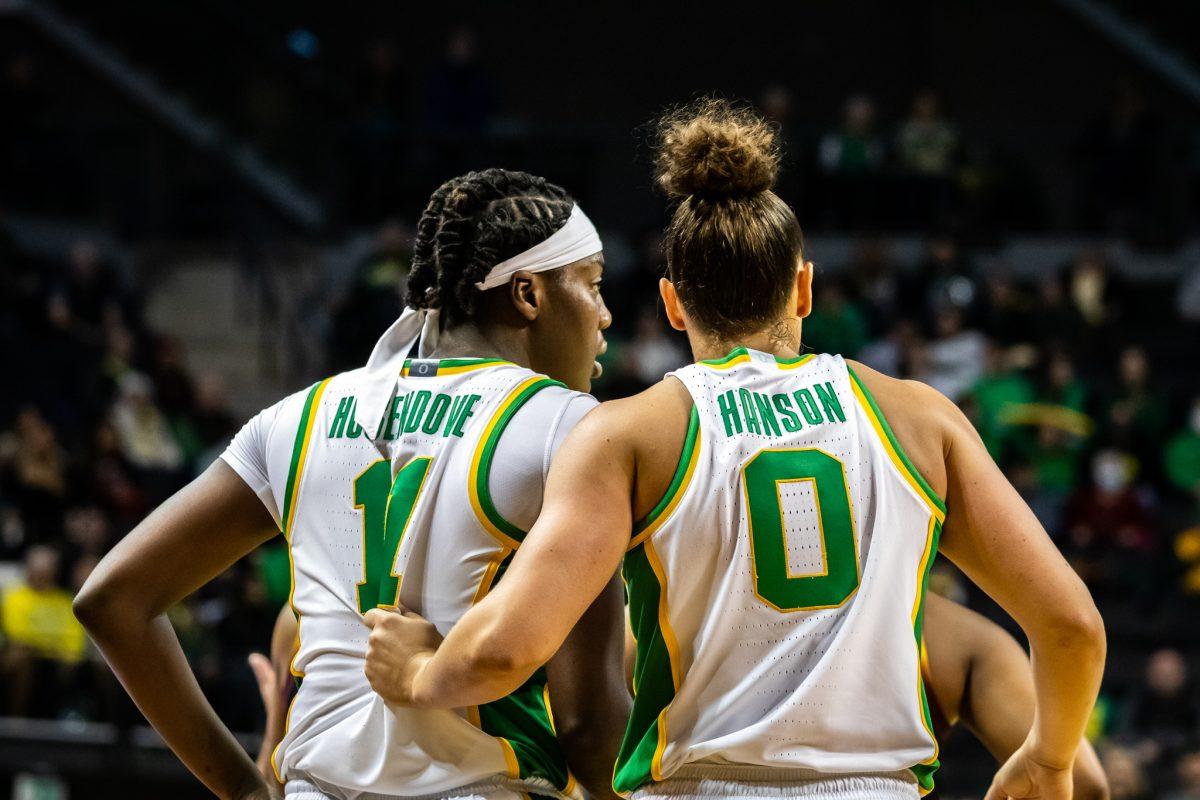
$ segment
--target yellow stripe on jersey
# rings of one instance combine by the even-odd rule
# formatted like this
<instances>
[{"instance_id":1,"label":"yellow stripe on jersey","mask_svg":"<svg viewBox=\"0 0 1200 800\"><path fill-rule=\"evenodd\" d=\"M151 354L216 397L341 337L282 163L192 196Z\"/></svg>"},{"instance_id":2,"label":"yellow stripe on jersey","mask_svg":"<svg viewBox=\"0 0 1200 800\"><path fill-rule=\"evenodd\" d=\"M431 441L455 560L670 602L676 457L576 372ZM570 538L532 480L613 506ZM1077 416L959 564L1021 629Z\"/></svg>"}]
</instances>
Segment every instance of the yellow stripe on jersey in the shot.
<instances>
[{"instance_id":1,"label":"yellow stripe on jersey","mask_svg":"<svg viewBox=\"0 0 1200 800\"><path fill-rule=\"evenodd\" d=\"M944 521L946 514L942 501L927 485L924 480L909 463L907 458L898 447L886 422L878 412L874 403L854 374L850 371L851 379L850 383L854 394L889 458L901 476L913 489L930 510L939 523Z\"/></svg>"},{"instance_id":2,"label":"yellow stripe on jersey","mask_svg":"<svg viewBox=\"0 0 1200 800\"><path fill-rule=\"evenodd\" d=\"M293 458L286 487L285 508L282 532L287 543L289 562L290 585L288 603L297 621L295 652L289 666L289 673L296 678L304 678L303 674L295 667L295 659L300 650L302 616L294 604L295 582L295 566L292 548L292 531L313 429L322 396L332 378L327 378L312 388L302 410L297 439L293 452ZM282 739L272 752L271 765L277 779L282 784L283 779L279 772L278 757ZM298 692L291 699L285 719L284 737L290 729L290 721Z\"/></svg>"},{"instance_id":3,"label":"yellow stripe on jersey","mask_svg":"<svg viewBox=\"0 0 1200 800\"><path fill-rule=\"evenodd\" d=\"M647 560L660 586L658 614L659 628L668 652L673 684L677 694L682 682L681 670L682 666L680 651L677 639L671 626L668 601L667 579L665 569L653 545L653 540L647 539L643 545ZM657 720L658 742L651 763L651 775L655 781L662 781L661 764L667 742L667 714L669 705L660 712Z\"/></svg>"}]
</instances>

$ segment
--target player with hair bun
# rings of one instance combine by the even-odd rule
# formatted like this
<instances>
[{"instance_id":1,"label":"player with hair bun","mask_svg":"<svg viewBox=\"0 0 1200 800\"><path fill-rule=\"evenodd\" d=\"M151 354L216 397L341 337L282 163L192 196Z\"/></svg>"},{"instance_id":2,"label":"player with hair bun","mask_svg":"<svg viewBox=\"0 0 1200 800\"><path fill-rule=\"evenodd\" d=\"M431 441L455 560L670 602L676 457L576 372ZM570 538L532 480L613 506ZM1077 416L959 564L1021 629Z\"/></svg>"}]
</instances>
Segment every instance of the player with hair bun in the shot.
<instances>
[{"instance_id":1,"label":"player with hair bun","mask_svg":"<svg viewBox=\"0 0 1200 800\"><path fill-rule=\"evenodd\" d=\"M1104 626L1087 591L954 404L924 384L891 379L835 354L804 353L801 322L811 309L813 271L794 212L771 190L779 169L776 133L760 116L711 99L665 116L659 128L658 180L676 205L666 235L668 270L659 287L668 320L687 335L696 361L635 397L603 404L577 425L552 466L541 514L498 588L463 616L444 639L415 614L390 613L380 620L368 666L373 687L391 702L419 708L450 708L490 701L518 688L553 655L622 562L636 647L635 700L614 774L614 790L640 798L716 797L911 798L931 791L939 754L919 665L926 582L937 551L949 558L1021 624L1031 643L1036 711L1026 739L999 771L987 798L1070 798L1072 764L1099 685L1105 652Z\"/></svg>"}]
</instances>

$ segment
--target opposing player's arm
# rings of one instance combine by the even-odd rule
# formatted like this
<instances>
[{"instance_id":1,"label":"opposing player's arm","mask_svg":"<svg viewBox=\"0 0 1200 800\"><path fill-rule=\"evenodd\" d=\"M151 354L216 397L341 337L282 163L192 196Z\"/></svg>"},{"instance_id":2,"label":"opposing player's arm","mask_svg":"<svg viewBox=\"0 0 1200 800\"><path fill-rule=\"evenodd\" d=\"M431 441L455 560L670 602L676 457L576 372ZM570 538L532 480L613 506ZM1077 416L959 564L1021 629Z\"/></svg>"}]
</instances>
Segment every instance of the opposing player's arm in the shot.
<instances>
[{"instance_id":1,"label":"opposing player's arm","mask_svg":"<svg viewBox=\"0 0 1200 800\"><path fill-rule=\"evenodd\" d=\"M251 760L204 698L165 612L279 531L258 497L228 465L220 460L160 507L130 533L99 564L75 599L75 612L143 714L185 764L212 791L221 798L269 797L267 785Z\"/></svg>"},{"instance_id":2,"label":"opposing player's arm","mask_svg":"<svg viewBox=\"0 0 1200 800\"><path fill-rule=\"evenodd\" d=\"M934 594L929 594L925 612L925 641L929 658L931 690L946 714L960 719L1002 764L1023 745L1033 724L1036 698L1030 660L1019 644L999 626L967 608ZM1073 768L1074 797L1078 800L1106 800L1108 794L1107 781L1093 750L1085 739L1081 746Z\"/></svg>"},{"instance_id":3,"label":"opposing player's arm","mask_svg":"<svg viewBox=\"0 0 1200 800\"><path fill-rule=\"evenodd\" d=\"M630 711L630 697L625 688L622 665L625 631L624 591L620 578L615 574L569 634L562 646L547 664L547 676L556 734L562 745L571 770L592 797L617 799L612 792L612 772Z\"/></svg>"},{"instance_id":4,"label":"opposing player's arm","mask_svg":"<svg viewBox=\"0 0 1200 800\"><path fill-rule=\"evenodd\" d=\"M1036 700L1035 718L1028 740L1030 757L1055 770L1071 766L1100 684L1105 656L1104 625L1086 587L1055 547L1035 516L994 463L972 426L957 408L942 398L948 509L940 549L1018 622L1030 640Z\"/></svg>"},{"instance_id":5,"label":"opposing player's arm","mask_svg":"<svg viewBox=\"0 0 1200 800\"><path fill-rule=\"evenodd\" d=\"M558 651L570 632L612 578L628 544L631 525L630 495L634 476L633 448L612 406L601 405L576 426L556 456L548 478L541 515L516 554L504 578L481 602L469 609L440 644L428 630L428 624L414 615L369 611L365 619L374 629L369 640L366 673L374 689L389 701L421 707L455 708L488 703L513 692Z\"/></svg>"}]
</instances>

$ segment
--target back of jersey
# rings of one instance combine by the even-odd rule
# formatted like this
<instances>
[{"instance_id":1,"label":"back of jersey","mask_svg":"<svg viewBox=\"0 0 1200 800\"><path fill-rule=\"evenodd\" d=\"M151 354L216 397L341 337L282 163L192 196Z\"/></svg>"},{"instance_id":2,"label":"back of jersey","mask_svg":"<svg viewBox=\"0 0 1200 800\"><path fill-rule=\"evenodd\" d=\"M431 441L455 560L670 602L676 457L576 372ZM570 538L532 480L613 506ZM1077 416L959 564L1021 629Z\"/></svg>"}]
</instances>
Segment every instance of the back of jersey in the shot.
<instances>
[{"instance_id":1,"label":"back of jersey","mask_svg":"<svg viewBox=\"0 0 1200 800\"><path fill-rule=\"evenodd\" d=\"M925 587L945 507L908 462L866 389L837 355L808 355L789 361L739 347L724 359L702 362L673 373L695 400L687 439L672 486L653 512L637 525L624 568L637 647L634 708L614 781L622 793L662 780L723 779L780 783L855 776L904 789L930 790L938 754L920 676L920 626Z\"/></svg>"},{"instance_id":2,"label":"back of jersey","mask_svg":"<svg viewBox=\"0 0 1200 800\"><path fill-rule=\"evenodd\" d=\"M526 369L493 358L406 361L381 421L361 419L359 403L371 378L365 369L338 375L282 403L266 437L266 481L258 493L280 498L278 520L288 540L293 572L292 604L299 621L299 649L291 668L301 683L288 717L288 730L274 757L277 773L289 780L302 780L330 790L416 797L491 785L546 794L572 793L573 785L554 733L542 670L515 694L486 706L456 711L391 708L369 687L363 672L368 633L361 615L372 608L403 604L431 620L443 634L497 581L524 534L521 524L504 516L492 491L499 487L539 507L548 432L559 420L554 413L539 413L540 424L504 441L523 450L493 475L498 446L514 417L531 399L552 396L555 409L584 397ZM236 441L226 458L240 472ZM534 475L515 476L528 461Z\"/></svg>"}]
</instances>

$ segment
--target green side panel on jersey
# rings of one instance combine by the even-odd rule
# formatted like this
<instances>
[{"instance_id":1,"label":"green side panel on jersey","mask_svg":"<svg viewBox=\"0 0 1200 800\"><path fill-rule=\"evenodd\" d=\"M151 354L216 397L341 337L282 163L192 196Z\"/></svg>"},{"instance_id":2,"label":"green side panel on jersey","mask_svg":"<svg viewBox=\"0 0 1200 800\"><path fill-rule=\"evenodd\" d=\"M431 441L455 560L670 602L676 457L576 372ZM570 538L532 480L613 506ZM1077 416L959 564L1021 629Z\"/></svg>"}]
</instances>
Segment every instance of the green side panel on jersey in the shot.
<instances>
[{"instance_id":1,"label":"green side panel on jersey","mask_svg":"<svg viewBox=\"0 0 1200 800\"><path fill-rule=\"evenodd\" d=\"M522 541L527 532L505 519L498 511L490 494L489 479L496 448L505 429L517 411L536 393L551 386L565 387L563 383L546 378L531 384L523 390L504 408L483 444L482 453L476 474L471 477L475 484L481 510L491 523L503 533L518 542Z\"/></svg>"},{"instance_id":2,"label":"green side panel on jersey","mask_svg":"<svg viewBox=\"0 0 1200 800\"><path fill-rule=\"evenodd\" d=\"M923 636L923 629L925 602L928 586L928 579L937 554L937 550L941 532L941 523L935 520L930 545L930 555L918 587L920 599L914 629L919 660ZM936 756L929 762L913 766L912 770L917 779L920 793L923 797L934 789L934 775L941 764ZM936 753L937 743L922 672L918 665L918 677L921 708L926 727L934 738Z\"/></svg>"},{"instance_id":3,"label":"green side panel on jersey","mask_svg":"<svg viewBox=\"0 0 1200 800\"><path fill-rule=\"evenodd\" d=\"M634 525L633 532L635 536L657 520L658 518L670 504L680 489L688 470L698 438L700 421L697 408L693 405L685 438L678 463L670 485L654 508L641 520Z\"/></svg>"},{"instance_id":4,"label":"green side panel on jersey","mask_svg":"<svg viewBox=\"0 0 1200 800\"><path fill-rule=\"evenodd\" d=\"M946 506L942 498L937 495L921 473L914 466L891 429L882 411L866 386L858 377L852 368L847 364L847 371L851 379L860 390L878 419L880 424L890 443L908 471L918 483L929 500L945 514Z\"/></svg>"},{"instance_id":5,"label":"green side panel on jersey","mask_svg":"<svg viewBox=\"0 0 1200 800\"><path fill-rule=\"evenodd\" d=\"M613 789L622 794L634 791L652 780L652 765L658 744L660 715L674 699L675 689L669 650L659 623L659 605L665 588L659 583L643 544L631 549L624 559L623 576L628 590L630 619L637 645L633 679L635 695L632 709L614 771Z\"/></svg>"},{"instance_id":6,"label":"green side panel on jersey","mask_svg":"<svg viewBox=\"0 0 1200 800\"><path fill-rule=\"evenodd\" d=\"M551 722L551 714L545 703L546 672L542 667L521 687L504 698L478 707L480 726L486 734L506 739L512 748L518 764L520 778L540 777L549 781L559 789L565 789L570 779L568 765ZM493 587L501 580L514 556L515 550L502 561L493 582Z\"/></svg>"},{"instance_id":7,"label":"green side panel on jersey","mask_svg":"<svg viewBox=\"0 0 1200 800\"><path fill-rule=\"evenodd\" d=\"M284 503L281 516L285 536L289 535L286 528L294 498L301 457L303 451L311 417L315 412L314 401L323 386L327 383L329 379L315 383L309 390L301 414L294 442L287 480L285 488Z\"/></svg>"}]
</instances>

